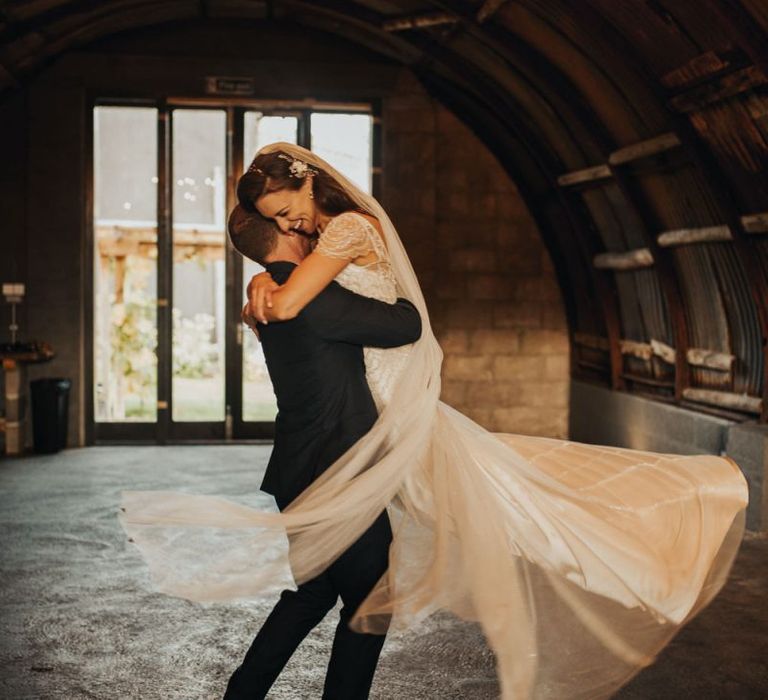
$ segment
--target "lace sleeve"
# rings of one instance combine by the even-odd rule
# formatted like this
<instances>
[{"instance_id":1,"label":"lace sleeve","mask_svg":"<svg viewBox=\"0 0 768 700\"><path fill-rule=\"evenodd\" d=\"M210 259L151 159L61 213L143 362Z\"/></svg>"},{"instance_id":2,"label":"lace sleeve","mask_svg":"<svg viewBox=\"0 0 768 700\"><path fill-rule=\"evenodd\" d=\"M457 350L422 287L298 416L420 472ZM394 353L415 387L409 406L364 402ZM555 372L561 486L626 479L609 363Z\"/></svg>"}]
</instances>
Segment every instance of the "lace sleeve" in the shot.
<instances>
[{"instance_id":1,"label":"lace sleeve","mask_svg":"<svg viewBox=\"0 0 768 700\"><path fill-rule=\"evenodd\" d=\"M344 212L331 220L319 238L315 251L328 257L346 259L350 261L374 251L373 245L366 221L360 216L350 212Z\"/></svg>"}]
</instances>

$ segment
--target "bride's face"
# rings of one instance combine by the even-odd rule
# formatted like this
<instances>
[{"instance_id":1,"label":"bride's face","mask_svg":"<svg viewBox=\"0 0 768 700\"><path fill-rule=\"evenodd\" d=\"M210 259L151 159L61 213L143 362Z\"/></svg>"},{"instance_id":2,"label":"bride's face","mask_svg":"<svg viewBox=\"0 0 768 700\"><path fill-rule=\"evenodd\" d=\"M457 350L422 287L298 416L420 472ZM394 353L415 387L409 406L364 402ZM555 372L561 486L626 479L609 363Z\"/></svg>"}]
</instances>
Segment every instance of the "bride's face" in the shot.
<instances>
[{"instance_id":1,"label":"bride's face","mask_svg":"<svg viewBox=\"0 0 768 700\"><path fill-rule=\"evenodd\" d=\"M302 185L298 190L284 189L267 193L258 198L256 205L259 212L266 218L274 219L283 232L298 231L308 234L314 233L317 229L318 211L311 196L312 190L312 178L308 176L304 178Z\"/></svg>"}]
</instances>

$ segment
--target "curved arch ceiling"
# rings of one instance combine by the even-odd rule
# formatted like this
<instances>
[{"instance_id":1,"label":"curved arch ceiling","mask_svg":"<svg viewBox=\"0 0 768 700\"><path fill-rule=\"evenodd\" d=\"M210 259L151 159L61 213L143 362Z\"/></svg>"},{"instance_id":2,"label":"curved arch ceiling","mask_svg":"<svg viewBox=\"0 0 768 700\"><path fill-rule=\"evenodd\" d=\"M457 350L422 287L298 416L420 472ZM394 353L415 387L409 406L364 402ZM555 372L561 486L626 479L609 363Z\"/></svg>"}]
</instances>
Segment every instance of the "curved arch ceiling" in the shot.
<instances>
[{"instance_id":1,"label":"curved arch ceiling","mask_svg":"<svg viewBox=\"0 0 768 700\"><path fill-rule=\"evenodd\" d=\"M11 92L60 52L117 32L180 20L221 17L292 22L342 37L410 66L430 91L474 129L514 177L540 227L556 267L569 315L576 375L608 380L615 389L637 389L700 407L718 408L768 420L766 365L768 316L768 4L765 0L455 0L435 1L167 0L17 0L6 3L0 26L0 91Z\"/></svg>"}]
</instances>

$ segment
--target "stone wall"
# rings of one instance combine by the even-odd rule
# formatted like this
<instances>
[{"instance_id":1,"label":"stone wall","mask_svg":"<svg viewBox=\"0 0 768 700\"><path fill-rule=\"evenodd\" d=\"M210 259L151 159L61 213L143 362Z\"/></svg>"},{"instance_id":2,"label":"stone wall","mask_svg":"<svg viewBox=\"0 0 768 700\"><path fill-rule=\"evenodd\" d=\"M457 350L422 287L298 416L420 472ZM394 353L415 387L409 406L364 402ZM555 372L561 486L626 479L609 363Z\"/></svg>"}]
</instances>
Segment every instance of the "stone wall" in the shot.
<instances>
[{"instance_id":1,"label":"stone wall","mask_svg":"<svg viewBox=\"0 0 768 700\"><path fill-rule=\"evenodd\" d=\"M728 432L725 451L741 468L747 480L749 488L749 504L747 512L747 527L753 530L768 533L768 425L753 423L744 423L731 426Z\"/></svg>"},{"instance_id":2,"label":"stone wall","mask_svg":"<svg viewBox=\"0 0 768 700\"><path fill-rule=\"evenodd\" d=\"M515 186L493 155L454 115L433 101L409 72L404 70L395 95L384 101L383 203L401 234L423 288L435 332L445 353L443 369L443 400L491 430L563 437L567 435L569 360L566 321L553 269L536 227Z\"/></svg>"}]
</instances>

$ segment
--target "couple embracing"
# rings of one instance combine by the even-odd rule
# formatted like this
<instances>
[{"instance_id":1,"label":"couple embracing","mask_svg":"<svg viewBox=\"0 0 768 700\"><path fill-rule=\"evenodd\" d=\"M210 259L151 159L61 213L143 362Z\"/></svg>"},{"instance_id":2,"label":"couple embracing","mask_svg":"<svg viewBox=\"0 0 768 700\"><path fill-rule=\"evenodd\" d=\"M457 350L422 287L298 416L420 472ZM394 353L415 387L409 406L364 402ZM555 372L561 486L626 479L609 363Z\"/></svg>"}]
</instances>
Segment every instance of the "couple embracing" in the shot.
<instances>
[{"instance_id":1,"label":"couple embracing","mask_svg":"<svg viewBox=\"0 0 768 700\"><path fill-rule=\"evenodd\" d=\"M274 449L261 487L274 496L281 513L267 513L216 497L166 492L124 491L121 523L148 560L154 579L168 581L158 547L173 548L173 537L147 536L151 532L203 525L228 530L267 527L288 533L290 568L298 589L284 591L228 684L225 699L262 698L298 644L340 599L343 603L325 683L324 699L366 699L386 632L413 629L439 609L479 624L496 658L502 698L607 698L648 663L679 629L720 591L737 551L744 525L747 485L737 466L725 457L672 455L489 432L439 400L442 353L432 332L419 284L395 229L380 204L307 149L280 142L261 149L237 187L240 204L229 218L234 246L268 270L252 280L243 319L257 327L278 401ZM164 586L162 591L194 600L231 599L251 595L241 564L228 570L225 558L208 572L210 578ZM252 557L253 581L259 576L259 558Z\"/></svg>"}]
</instances>

